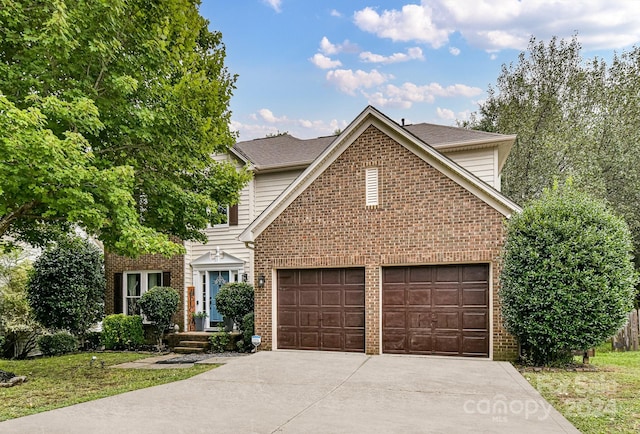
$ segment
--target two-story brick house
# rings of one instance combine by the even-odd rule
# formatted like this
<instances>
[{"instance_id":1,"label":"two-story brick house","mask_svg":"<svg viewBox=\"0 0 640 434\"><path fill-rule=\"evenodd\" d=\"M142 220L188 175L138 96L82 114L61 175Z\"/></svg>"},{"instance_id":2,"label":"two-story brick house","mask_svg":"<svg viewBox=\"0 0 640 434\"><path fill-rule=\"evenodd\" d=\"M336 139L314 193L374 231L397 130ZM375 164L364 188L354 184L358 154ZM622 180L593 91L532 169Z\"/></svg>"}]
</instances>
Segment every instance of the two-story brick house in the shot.
<instances>
[{"instance_id":1,"label":"two-story brick house","mask_svg":"<svg viewBox=\"0 0 640 434\"><path fill-rule=\"evenodd\" d=\"M134 261L106 255L108 311L127 311L127 298L136 297L153 283L168 283L183 293L182 327L188 327L188 310L208 311L212 327L219 318L211 301L222 282L246 279L256 287L256 329L266 349L286 348L430 354L449 354L501 358L514 357L516 342L501 329L498 295L499 256L504 240L504 219L520 209L500 193L500 172L516 137L429 124L401 125L369 106L340 135L307 140L285 135L237 143L228 156L240 166L249 165L255 177L241 193L239 206L228 211L228 223L207 229L208 244L185 242L186 255L169 259L151 256Z\"/></svg>"}]
</instances>

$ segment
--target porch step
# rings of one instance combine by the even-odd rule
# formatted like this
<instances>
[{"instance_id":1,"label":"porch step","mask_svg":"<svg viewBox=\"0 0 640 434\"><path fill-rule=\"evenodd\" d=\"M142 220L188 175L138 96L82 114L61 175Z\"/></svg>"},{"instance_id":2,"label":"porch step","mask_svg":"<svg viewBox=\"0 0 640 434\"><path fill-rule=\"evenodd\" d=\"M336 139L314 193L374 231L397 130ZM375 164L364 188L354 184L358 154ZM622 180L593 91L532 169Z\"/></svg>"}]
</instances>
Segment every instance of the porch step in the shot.
<instances>
[{"instance_id":1,"label":"porch step","mask_svg":"<svg viewBox=\"0 0 640 434\"><path fill-rule=\"evenodd\" d=\"M169 346L172 347L174 352L182 354L197 353L201 353L209 350L210 346L209 338L213 333L205 332L183 332L181 333L177 333L171 334L168 338Z\"/></svg>"},{"instance_id":2,"label":"porch step","mask_svg":"<svg viewBox=\"0 0 640 434\"><path fill-rule=\"evenodd\" d=\"M173 347L173 352L179 354L186 354L201 353L205 352L205 349L200 347L199 348L189 347L178 346L174 348Z\"/></svg>"},{"instance_id":3,"label":"porch step","mask_svg":"<svg viewBox=\"0 0 640 434\"><path fill-rule=\"evenodd\" d=\"M182 347L207 349L210 345L208 341L199 341L181 340L178 344L178 346Z\"/></svg>"},{"instance_id":4,"label":"porch step","mask_svg":"<svg viewBox=\"0 0 640 434\"><path fill-rule=\"evenodd\" d=\"M201 341L208 342L210 337L213 333L205 332L183 332L181 333L177 333L176 336L181 341Z\"/></svg>"}]
</instances>

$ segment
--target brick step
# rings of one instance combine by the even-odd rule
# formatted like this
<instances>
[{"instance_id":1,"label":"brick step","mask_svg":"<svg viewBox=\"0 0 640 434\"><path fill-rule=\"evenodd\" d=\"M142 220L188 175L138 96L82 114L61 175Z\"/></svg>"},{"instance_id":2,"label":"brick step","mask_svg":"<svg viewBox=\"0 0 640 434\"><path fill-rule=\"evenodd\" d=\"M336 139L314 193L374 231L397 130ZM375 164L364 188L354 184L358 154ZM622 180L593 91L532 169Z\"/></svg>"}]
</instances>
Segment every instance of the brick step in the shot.
<instances>
[{"instance_id":1,"label":"brick step","mask_svg":"<svg viewBox=\"0 0 640 434\"><path fill-rule=\"evenodd\" d=\"M200 348L205 348L205 349L209 347L209 342L201 341L188 341L182 340L178 343L178 347Z\"/></svg>"},{"instance_id":2,"label":"brick step","mask_svg":"<svg viewBox=\"0 0 640 434\"><path fill-rule=\"evenodd\" d=\"M173 347L173 352L179 354L203 353L206 349L202 348L182 347L175 347L174 349Z\"/></svg>"},{"instance_id":3,"label":"brick step","mask_svg":"<svg viewBox=\"0 0 640 434\"><path fill-rule=\"evenodd\" d=\"M180 341L203 341L208 342L210 337L213 333L203 332L189 332L187 333L179 333L175 335Z\"/></svg>"}]
</instances>

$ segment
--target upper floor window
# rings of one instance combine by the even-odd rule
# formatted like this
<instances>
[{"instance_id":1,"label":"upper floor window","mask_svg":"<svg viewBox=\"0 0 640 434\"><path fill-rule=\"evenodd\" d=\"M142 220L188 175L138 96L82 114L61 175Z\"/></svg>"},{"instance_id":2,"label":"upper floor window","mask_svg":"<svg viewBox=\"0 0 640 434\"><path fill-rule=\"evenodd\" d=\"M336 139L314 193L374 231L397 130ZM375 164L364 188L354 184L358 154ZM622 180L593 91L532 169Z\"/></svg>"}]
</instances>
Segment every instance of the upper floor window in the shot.
<instances>
[{"instance_id":1,"label":"upper floor window","mask_svg":"<svg viewBox=\"0 0 640 434\"><path fill-rule=\"evenodd\" d=\"M220 223L213 225L214 228L220 228L238 225L238 204L230 206L228 205L218 205L218 213L222 218Z\"/></svg>"},{"instance_id":2,"label":"upper floor window","mask_svg":"<svg viewBox=\"0 0 640 434\"><path fill-rule=\"evenodd\" d=\"M218 213L221 217L221 222L217 224L214 225L214 227L224 227L229 226L229 206L227 205L218 205L217 211Z\"/></svg>"}]
</instances>

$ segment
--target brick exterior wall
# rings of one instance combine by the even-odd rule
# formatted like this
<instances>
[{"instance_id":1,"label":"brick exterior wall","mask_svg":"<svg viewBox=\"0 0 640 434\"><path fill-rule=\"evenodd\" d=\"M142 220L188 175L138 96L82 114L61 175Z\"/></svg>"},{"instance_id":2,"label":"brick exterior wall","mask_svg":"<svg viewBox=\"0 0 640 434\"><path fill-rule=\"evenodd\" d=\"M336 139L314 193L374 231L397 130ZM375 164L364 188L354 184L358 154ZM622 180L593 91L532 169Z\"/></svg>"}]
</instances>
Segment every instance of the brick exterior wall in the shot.
<instances>
[{"instance_id":1,"label":"brick exterior wall","mask_svg":"<svg viewBox=\"0 0 640 434\"><path fill-rule=\"evenodd\" d=\"M267 278L264 288L256 288L256 303L255 307L256 333L262 336L262 349L272 349L272 273L279 268L304 268L365 266L365 347L368 354L380 354L380 267L395 265L419 265L481 262L491 264L493 299L493 358L497 360L514 359L517 355L516 341L503 329L498 294L501 250L505 237L504 217L497 211L448 178L376 128L371 125L360 137L257 237L255 245L255 275L264 274ZM379 170L379 206L365 207L365 170L376 166Z\"/></svg>"},{"instance_id":2,"label":"brick exterior wall","mask_svg":"<svg viewBox=\"0 0 640 434\"><path fill-rule=\"evenodd\" d=\"M105 252L105 273L107 281L105 299L105 311L106 315L114 313L114 274L130 271L137 271L156 270L171 273L171 282L169 286L179 291L180 297L180 302L178 311L173 318L174 323L179 325L182 332L185 328L184 312L185 306L184 271L184 255L176 255L172 257L166 257L162 255L143 255L137 259L133 259L117 255L109 252Z\"/></svg>"}]
</instances>

